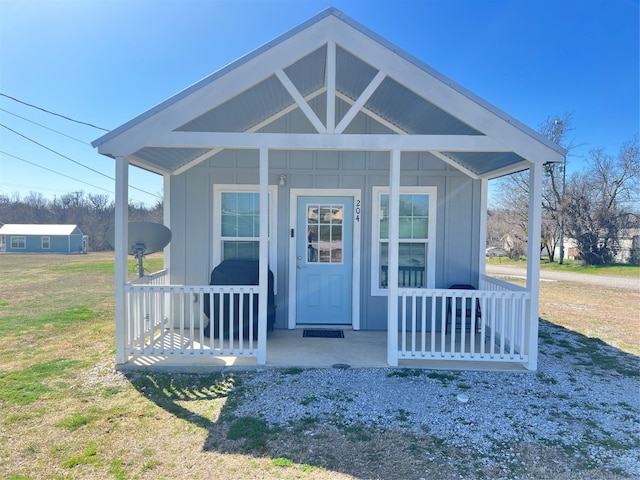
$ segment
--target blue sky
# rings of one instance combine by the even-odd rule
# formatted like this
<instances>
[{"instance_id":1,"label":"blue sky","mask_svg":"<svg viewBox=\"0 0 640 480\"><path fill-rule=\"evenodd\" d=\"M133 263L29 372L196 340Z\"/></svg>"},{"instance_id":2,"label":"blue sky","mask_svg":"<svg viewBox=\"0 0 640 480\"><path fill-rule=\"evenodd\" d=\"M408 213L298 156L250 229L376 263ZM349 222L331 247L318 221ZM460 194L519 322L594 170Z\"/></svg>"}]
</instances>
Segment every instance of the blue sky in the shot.
<instances>
[{"instance_id":1,"label":"blue sky","mask_svg":"<svg viewBox=\"0 0 640 480\"><path fill-rule=\"evenodd\" d=\"M535 129L547 118L573 111L574 129L570 137L577 146L569 159L569 172L581 169L590 149L603 148L612 155L639 130L639 0L397 0L393 1L241 0L234 1L198 0L97 0L93 1L29 0L0 0L0 93L69 117L108 129L115 128L218 69L319 13L331 5L514 117ZM25 197L33 190L48 198L82 190L86 193L113 195L114 161L99 155L87 144L105 133L92 127L76 124L0 96L0 122L23 136L0 127L0 195ZM137 170L131 173L131 200L153 205L162 191L161 177Z\"/></svg>"}]
</instances>

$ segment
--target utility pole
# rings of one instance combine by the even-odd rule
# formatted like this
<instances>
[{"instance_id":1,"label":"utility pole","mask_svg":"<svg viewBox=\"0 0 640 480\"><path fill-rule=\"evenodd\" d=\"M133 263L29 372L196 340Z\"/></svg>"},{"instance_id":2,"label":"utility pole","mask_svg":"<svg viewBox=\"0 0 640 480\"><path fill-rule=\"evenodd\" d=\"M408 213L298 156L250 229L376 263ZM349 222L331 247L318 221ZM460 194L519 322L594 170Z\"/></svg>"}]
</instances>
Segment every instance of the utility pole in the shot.
<instances>
[{"instance_id":1,"label":"utility pole","mask_svg":"<svg viewBox=\"0 0 640 480\"><path fill-rule=\"evenodd\" d=\"M560 219L560 228L559 241L560 243L559 258L558 264L562 266L563 262L565 253L564 244L564 213L563 211L565 199L566 177L566 154L563 157L562 170L563 168L562 185L562 195L561 197L562 201L559 207Z\"/></svg>"},{"instance_id":2,"label":"utility pole","mask_svg":"<svg viewBox=\"0 0 640 480\"><path fill-rule=\"evenodd\" d=\"M558 215L560 216L559 221L560 225L559 240L560 247L559 248L559 257L558 261L559 265L563 265L565 251L564 250L564 214L563 210L564 206L566 187L566 165L567 159L566 155L563 155L562 170L562 181L560 198L557 207L556 205ZM564 123L562 120L554 119L553 124L554 124L553 133L553 141L557 143L562 139L564 132Z\"/></svg>"}]
</instances>

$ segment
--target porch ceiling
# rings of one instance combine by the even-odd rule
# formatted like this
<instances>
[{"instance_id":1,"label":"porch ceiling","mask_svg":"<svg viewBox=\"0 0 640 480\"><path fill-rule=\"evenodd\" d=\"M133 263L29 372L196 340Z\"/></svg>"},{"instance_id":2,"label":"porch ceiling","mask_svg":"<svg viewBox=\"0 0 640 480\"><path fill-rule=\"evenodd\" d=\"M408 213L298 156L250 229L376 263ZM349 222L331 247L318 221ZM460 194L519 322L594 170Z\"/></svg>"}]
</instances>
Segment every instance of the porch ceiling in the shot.
<instances>
[{"instance_id":1,"label":"porch ceiling","mask_svg":"<svg viewBox=\"0 0 640 480\"><path fill-rule=\"evenodd\" d=\"M314 148L380 150L395 148L429 151L473 177L489 177L525 168L532 162L560 161L565 152L535 132L482 100L334 9L329 10L199 82L153 109L95 141L100 153L113 157L126 156L132 164L163 174L179 173L226 148L249 148L257 146L286 149ZM364 117L386 138L364 132L356 120ZM309 139L315 134L324 135L321 141ZM238 134L252 134L239 143Z\"/></svg>"}]
</instances>

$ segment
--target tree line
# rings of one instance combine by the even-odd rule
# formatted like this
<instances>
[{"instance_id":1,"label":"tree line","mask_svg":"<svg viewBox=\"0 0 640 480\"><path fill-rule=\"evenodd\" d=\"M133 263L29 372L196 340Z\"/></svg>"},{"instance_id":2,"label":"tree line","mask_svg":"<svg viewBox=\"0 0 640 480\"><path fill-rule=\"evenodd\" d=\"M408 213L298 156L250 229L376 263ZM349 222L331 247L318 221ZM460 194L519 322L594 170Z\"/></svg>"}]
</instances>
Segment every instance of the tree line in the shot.
<instances>
[{"instance_id":1,"label":"tree line","mask_svg":"<svg viewBox=\"0 0 640 480\"><path fill-rule=\"evenodd\" d=\"M114 224L115 210L115 203L108 195L86 193L82 191L78 191L62 195L51 200L45 198L41 193L31 192L23 199L17 193L11 197L0 194L0 225L5 224L76 224L84 234L89 236L89 249L93 251L112 250L106 239L106 232L110 226ZM146 221L162 223L163 219L163 201L159 201L152 207L147 207L142 204L129 203L129 221Z\"/></svg>"},{"instance_id":2,"label":"tree line","mask_svg":"<svg viewBox=\"0 0 640 480\"><path fill-rule=\"evenodd\" d=\"M550 262L554 261L558 249L558 262L562 264L567 254L564 250L565 239L570 239L575 243L578 256L585 265L613 264L624 246L620 243L623 237L631 237L640 235L640 147L637 134L622 145L617 155L609 155L601 148L591 150L588 154L584 167L568 176L565 162L545 165L543 177L542 234L540 249L542 255L548 256ZM526 252L529 174L525 171L498 179L495 207L488 212L488 245L503 247L513 258ZM540 133L566 149L569 156L576 145L569 141L568 134L572 129L572 113L565 113L561 118L548 118L540 127ZM627 258L630 263L640 263L640 237L632 245Z\"/></svg>"}]
</instances>

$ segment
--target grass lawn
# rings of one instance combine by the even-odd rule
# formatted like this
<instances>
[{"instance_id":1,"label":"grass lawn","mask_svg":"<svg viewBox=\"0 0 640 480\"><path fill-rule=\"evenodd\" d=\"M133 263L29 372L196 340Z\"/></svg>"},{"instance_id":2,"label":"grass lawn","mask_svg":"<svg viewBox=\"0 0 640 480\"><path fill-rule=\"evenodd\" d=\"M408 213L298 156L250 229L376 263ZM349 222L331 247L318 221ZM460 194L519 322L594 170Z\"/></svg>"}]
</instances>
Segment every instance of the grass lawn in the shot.
<instances>
[{"instance_id":1,"label":"grass lawn","mask_svg":"<svg viewBox=\"0 0 640 480\"><path fill-rule=\"evenodd\" d=\"M285 432L268 426L257 417L236 417L234 413L244 388L241 375L229 374L194 375L132 374L126 376L114 371L114 302L112 253L91 253L87 255L0 255L0 410L0 478L13 480L42 479L253 479L299 479L420 478L419 471L424 478L541 478L551 471L556 478L626 479L622 472L595 465L582 465L567 451L556 445L527 446L503 445L505 453L519 458L500 471L491 469L465 451L448 446L426 434L401 434L395 431L372 432L359 426L324 425L306 417ZM542 285L540 315L567 328L603 340L629 353L640 354L638 319L639 293L565 284L550 289ZM149 271L161 268L162 258L154 254L144 262ZM577 469L575 475L565 470L555 472L551 467L563 462ZM282 375L296 376L302 369L283 370ZM136 261L130 261L131 277L136 277ZM622 369L614 375L632 374ZM293 449L300 455L292 459Z\"/></svg>"}]
</instances>

